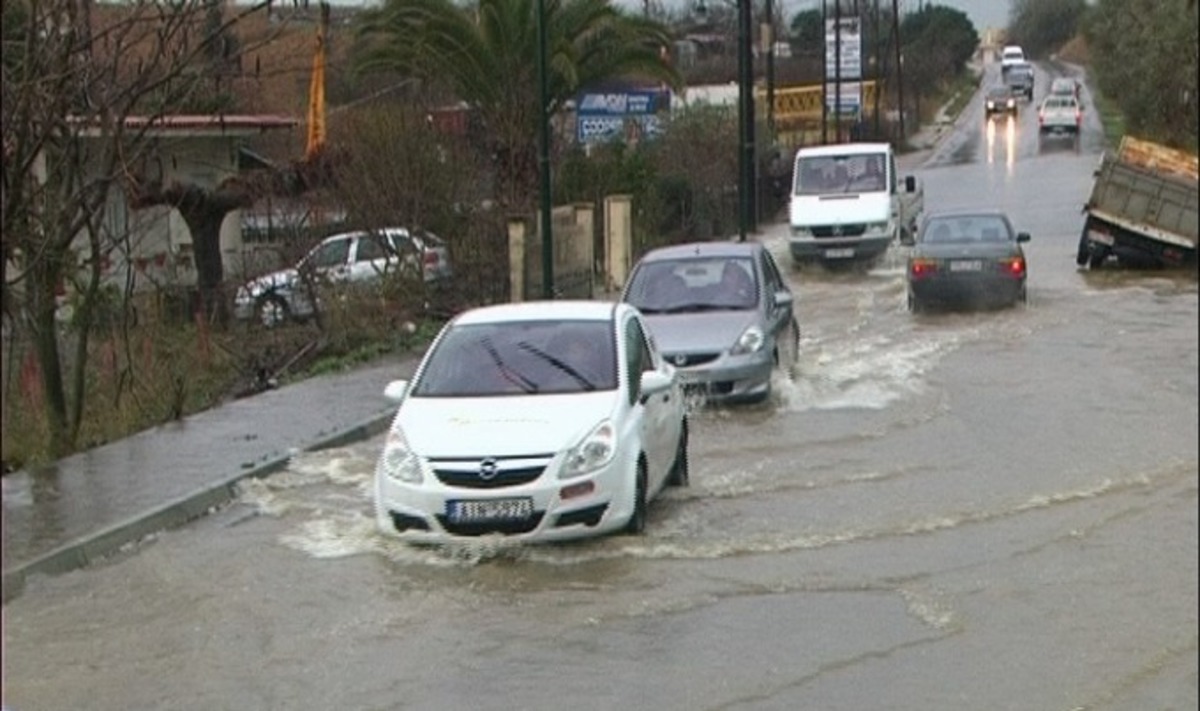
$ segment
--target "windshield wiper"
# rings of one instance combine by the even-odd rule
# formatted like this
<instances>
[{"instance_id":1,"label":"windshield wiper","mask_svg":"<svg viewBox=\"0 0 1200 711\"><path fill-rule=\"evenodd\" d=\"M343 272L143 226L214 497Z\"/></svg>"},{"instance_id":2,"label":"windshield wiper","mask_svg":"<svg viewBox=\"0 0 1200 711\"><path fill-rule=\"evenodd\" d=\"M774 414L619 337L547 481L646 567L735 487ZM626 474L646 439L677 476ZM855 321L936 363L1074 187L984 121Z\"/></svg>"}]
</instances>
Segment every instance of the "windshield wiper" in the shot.
<instances>
[{"instance_id":1,"label":"windshield wiper","mask_svg":"<svg viewBox=\"0 0 1200 711\"><path fill-rule=\"evenodd\" d=\"M538 385L530 379L506 365L489 337L485 337L480 340L482 345L487 352L502 376L507 380L520 388L526 393L535 394L539 391Z\"/></svg>"},{"instance_id":2,"label":"windshield wiper","mask_svg":"<svg viewBox=\"0 0 1200 711\"><path fill-rule=\"evenodd\" d=\"M529 352L546 361L578 382L583 389L587 391L592 391L596 389L596 385L590 380L577 371L575 368L556 357L551 355L527 342L523 341L517 344L517 347Z\"/></svg>"}]
</instances>

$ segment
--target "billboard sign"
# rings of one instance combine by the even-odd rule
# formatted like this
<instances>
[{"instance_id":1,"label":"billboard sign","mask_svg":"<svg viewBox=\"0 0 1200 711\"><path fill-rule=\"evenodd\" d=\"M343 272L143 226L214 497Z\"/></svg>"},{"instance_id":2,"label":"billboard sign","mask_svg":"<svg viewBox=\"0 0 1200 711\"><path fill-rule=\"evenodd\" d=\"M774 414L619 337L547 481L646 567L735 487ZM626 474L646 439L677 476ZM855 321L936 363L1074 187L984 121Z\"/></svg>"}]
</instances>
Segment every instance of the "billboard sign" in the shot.
<instances>
[{"instance_id":1,"label":"billboard sign","mask_svg":"<svg viewBox=\"0 0 1200 711\"><path fill-rule=\"evenodd\" d=\"M842 81L862 79L862 44L861 23L859 17L844 17L839 20L828 19L826 23L825 43L826 59L826 79L835 80L840 77ZM840 48L840 72L838 52ZM838 36L840 26L840 41Z\"/></svg>"},{"instance_id":2,"label":"billboard sign","mask_svg":"<svg viewBox=\"0 0 1200 711\"><path fill-rule=\"evenodd\" d=\"M670 92L662 90L651 89L645 90L590 92L580 94L576 101L576 132L578 141L582 143L601 142L621 138L632 140L656 135L661 132L660 114L669 108Z\"/></svg>"}]
</instances>

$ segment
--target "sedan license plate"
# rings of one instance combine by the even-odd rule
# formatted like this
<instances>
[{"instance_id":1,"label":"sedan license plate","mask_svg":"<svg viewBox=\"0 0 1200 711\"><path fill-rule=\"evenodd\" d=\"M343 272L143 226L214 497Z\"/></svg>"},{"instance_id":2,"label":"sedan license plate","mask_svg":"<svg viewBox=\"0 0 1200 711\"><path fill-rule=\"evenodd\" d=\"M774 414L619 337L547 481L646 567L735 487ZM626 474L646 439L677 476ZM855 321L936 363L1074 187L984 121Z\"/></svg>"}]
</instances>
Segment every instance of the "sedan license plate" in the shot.
<instances>
[{"instance_id":1,"label":"sedan license plate","mask_svg":"<svg viewBox=\"0 0 1200 711\"><path fill-rule=\"evenodd\" d=\"M448 518L457 523L467 523L503 520L522 520L530 518L533 514L533 503L531 497L475 500L449 500L446 505Z\"/></svg>"},{"instance_id":2,"label":"sedan license plate","mask_svg":"<svg viewBox=\"0 0 1200 711\"><path fill-rule=\"evenodd\" d=\"M833 259L846 258L850 258L854 256L854 248L839 248L837 249L828 249L824 250L823 255L826 258Z\"/></svg>"},{"instance_id":3,"label":"sedan license plate","mask_svg":"<svg viewBox=\"0 0 1200 711\"><path fill-rule=\"evenodd\" d=\"M982 260L955 260L950 263L950 270L957 272L975 272L982 271Z\"/></svg>"}]
</instances>

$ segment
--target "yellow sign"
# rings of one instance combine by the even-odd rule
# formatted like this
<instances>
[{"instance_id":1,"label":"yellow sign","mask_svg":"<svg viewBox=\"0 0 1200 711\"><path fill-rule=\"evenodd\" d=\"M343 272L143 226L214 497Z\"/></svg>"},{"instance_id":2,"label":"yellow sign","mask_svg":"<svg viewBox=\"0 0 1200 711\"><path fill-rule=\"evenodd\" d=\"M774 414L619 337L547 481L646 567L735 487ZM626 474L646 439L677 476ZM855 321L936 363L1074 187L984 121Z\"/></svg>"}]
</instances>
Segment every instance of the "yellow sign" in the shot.
<instances>
[{"instance_id":1,"label":"yellow sign","mask_svg":"<svg viewBox=\"0 0 1200 711\"><path fill-rule=\"evenodd\" d=\"M822 88L820 84L777 88L774 93L774 116L777 123L784 125L791 123L800 123L820 120L822 116ZM864 108L874 106L876 81L870 80L861 83L863 90L862 104ZM760 88L756 92L759 99L765 101L766 91Z\"/></svg>"}]
</instances>

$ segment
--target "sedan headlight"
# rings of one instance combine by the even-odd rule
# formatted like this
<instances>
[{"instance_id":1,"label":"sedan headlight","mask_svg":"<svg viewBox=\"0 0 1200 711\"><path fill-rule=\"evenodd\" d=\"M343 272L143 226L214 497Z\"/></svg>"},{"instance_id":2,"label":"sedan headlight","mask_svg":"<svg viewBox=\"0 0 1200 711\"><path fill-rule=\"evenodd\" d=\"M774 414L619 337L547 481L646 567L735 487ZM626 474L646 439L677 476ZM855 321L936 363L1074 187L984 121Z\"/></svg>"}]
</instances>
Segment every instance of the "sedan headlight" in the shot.
<instances>
[{"instance_id":1,"label":"sedan headlight","mask_svg":"<svg viewBox=\"0 0 1200 711\"><path fill-rule=\"evenodd\" d=\"M988 102L987 100L987 108L991 109L995 107L995 106L994 102L989 100Z\"/></svg>"},{"instance_id":2,"label":"sedan headlight","mask_svg":"<svg viewBox=\"0 0 1200 711\"><path fill-rule=\"evenodd\" d=\"M1007 101L1007 105L1010 109L1011 108L1015 106L1015 101L1014 99L1010 99Z\"/></svg>"},{"instance_id":3,"label":"sedan headlight","mask_svg":"<svg viewBox=\"0 0 1200 711\"><path fill-rule=\"evenodd\" d=\"M764 333L760 327L753 325L745 329L731 350L731 355L740 355L754 353L761 349L764 343Z\"/></svg>"},{"instance_id":4,"label":"sedan headlight","mask_svg":"<svg viewBox=\"0 0 1200 711\"><path fill-rule=\"evenodd\" d=\"M616 450L616 429L610 421L606 420L599 424L584 438L566 454L559 478L566 479L582 476L608 464L614 457Z\"/></svg>"},{"instance_id":5,"label":"sedan headlight","mask_svg":"<svg viewBox=\"0 0 1200 711\"><path fill-rule=\"evenodd\" d=\"M419 459L416 454L411 451L403 431L398 427L391 430L377 464L377 471L396 481L411 484L420 484L424 480Z\"/></svg>"}]
</instances>

